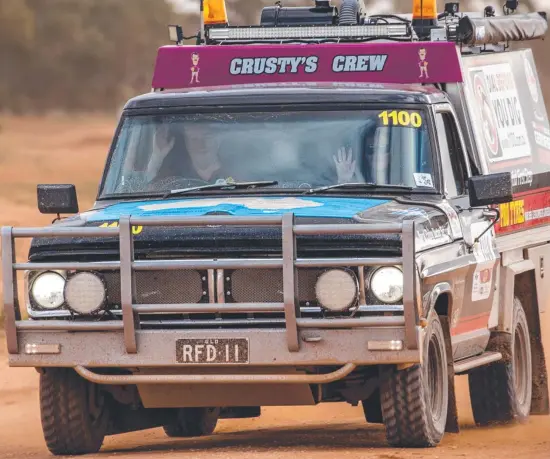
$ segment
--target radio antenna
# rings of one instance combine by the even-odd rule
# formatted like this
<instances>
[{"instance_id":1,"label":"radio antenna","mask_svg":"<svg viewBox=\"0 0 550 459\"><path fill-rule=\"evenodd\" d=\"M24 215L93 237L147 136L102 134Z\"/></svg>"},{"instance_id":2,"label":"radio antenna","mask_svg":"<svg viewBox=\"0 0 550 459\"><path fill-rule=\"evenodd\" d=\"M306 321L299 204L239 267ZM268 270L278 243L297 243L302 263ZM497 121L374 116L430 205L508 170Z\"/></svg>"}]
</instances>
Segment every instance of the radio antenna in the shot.
<instances>
[{"instance_id":1,"label":"radio antenna","mask_svg":"<svg viewBox=\"0 0 550 459\"><path fill-rule=\"evenodd\" d=\"M204 0L200 0L200 30L197 44L201 44L202 40L206 39L205 38L205 31L204 10Z\"/></svg>"}]
</instances>

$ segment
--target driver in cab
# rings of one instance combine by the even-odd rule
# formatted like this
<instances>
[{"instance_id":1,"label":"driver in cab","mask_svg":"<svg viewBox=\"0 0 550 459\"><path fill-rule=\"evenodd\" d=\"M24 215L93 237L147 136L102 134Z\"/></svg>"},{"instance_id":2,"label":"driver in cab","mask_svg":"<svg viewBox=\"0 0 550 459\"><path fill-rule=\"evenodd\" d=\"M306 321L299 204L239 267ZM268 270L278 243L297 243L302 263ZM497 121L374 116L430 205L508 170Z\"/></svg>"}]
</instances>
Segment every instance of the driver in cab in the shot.
<instances>
[{"instance_id":1,"label":"driver in cab","mask_svg":"<svg viewBox=\"0 0 550 459\"><path fill-rule=\"evenodd\" d=\"M177 129L166 122L157 127L154 138L154 149L147 168L147 177L148 181L165 179L171 177L184 177L185 179L211 182L222 178L221 173L221 166L217 153L219 149L219 143L205 132L199 126L187 127L183 128L185 139Z\"/></svg>"}]
</instances>

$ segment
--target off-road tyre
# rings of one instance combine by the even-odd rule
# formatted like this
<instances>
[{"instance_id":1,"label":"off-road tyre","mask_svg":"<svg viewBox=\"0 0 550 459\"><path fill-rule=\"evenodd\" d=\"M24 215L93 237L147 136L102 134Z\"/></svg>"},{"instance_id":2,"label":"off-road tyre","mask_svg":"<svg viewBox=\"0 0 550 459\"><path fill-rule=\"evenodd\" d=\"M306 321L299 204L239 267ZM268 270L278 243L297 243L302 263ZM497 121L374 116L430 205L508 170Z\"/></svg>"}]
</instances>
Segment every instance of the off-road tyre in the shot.
<instances>
[{"instance_id":1,"label":"off-road tyre","mask_svg":"<svg viewBox=\"0 0 550 459\"><path fill-rule=\"evenodd\" d=\"M198 437L210 435L214 432L220 415L220 408L181 408L177 410L175 419L170 423L163 426L165 432L168 437L187 437Z\"/></svg>"},{"instance_id":2,"label":"off-road tyre","mask_svg":"<svg viewBox=\"0 0 550 459\"><path fill-rule=\"evenodd\" d=\"M402 370L392 369L388 375L382 379L381 390L381 405L384 421L387 441L391 446L400 447L433 447L439 444L444 435L448 408L449 388L447 370L447 358L445 344L445 336L440 319L436 313L432 312L429 318L429 323L426 328L422 351L423 359L423 364L410 367Z\"/></svg>"},{"instance_id":3,"label":"off-road tyre","mask_svg":"<svg viewBox=\"0 0 550 459\"><path fill-rule=\"evenodd\" d=\"M511 333L493 333L490 339L487 350L501 353L504 357L499 361L471 370L469 374L469 384L472 410L475 422L478 426L487 426L493 424L502 424L514 422L526 422L530 415L533 382L530 340L527 318L519 298L514 298L513 307L513 317Z\"/></svg>"},{"instance_id":4,"label":"off-road tyre","mask_svg":"<svg viewBox=\"0 0 550 459\"><path fill-rule=\"evenodd\" d=\"M109 403L98 386L83 379L73 369L61 368L52 368L41 372L39 392L42 428L47 447L53 455L79 455L99 452L108 428L109 418Z\"/></svg>"}]
</instances>

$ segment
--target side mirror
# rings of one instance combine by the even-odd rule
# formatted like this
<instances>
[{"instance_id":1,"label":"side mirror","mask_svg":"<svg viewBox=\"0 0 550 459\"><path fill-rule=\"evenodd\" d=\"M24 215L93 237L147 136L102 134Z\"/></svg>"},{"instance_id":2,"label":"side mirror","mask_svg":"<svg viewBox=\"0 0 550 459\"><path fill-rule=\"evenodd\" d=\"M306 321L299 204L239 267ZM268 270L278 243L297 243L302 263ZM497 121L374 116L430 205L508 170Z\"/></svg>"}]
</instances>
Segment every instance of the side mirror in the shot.
<instances>
[{"instance_id":1,"label":"side mirror","mask_svg":"<svg viewBox=\"0 0 550 459\"><path fill-rule=\"evenodd\" d=\"M484 207L513 201L512 182L511 172L505 172L486 175L476 176L469 178L469 194L471 207Z\"/></svg>"},{"instance_id":2,"label":"side mirror","mask_svg":"<svg viewBox=\"0 0 550 459\"><path fill-rule=\"evenodd\" d=\"M75 214L79 212L77 196L75 186L71 184L47 185L43 184L37 186L38 209L43 214Z\"/></svg>"}]
</instances>

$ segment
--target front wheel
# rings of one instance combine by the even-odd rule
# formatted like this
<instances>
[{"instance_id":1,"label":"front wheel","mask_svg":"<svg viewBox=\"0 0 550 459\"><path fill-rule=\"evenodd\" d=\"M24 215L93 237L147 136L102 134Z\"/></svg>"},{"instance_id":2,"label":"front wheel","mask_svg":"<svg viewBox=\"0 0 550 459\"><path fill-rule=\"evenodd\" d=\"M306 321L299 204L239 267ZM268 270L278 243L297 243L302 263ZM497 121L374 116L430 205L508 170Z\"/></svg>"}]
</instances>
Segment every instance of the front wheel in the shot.
<instances>
[{"instance_id":1,"label":"front wheel","mask_svg":"<svg viewBox=\"0 0 550 459\"><path fill-rule=\"evenodd\" d=\"M197 437L209 435L213 433L216 427L220 414L220 408L179 408L173 421L163 426L167 436L172 437Z\"/></svg>"},{"instance_id":2,"label":"front wheel","mask_svg":"<svg viewBox=\"0 0 550 459\"><path fill-rule=\"evenodd\" d=\"M74 370L66 368L53 368L45 370L40 377L40 404L42 425L45 441L50 452L55 455L75 455L95 453L100 449L107 431L109 419L109 409L108 401L97 385L89 382L79 376Z\"/></svg>"},{"instance_id":3,"label":"front wheel","mask_svg":"<svg viewBox=\"0 0 550 459\"><path fill-rule=\"evenodd\" d=\"M487 350L502 353L503 357L500 361L481 367L473 369L469 374L469 382L471 402L474 419L477 425L483 426L494 424L508 423L513 421L524 422L528 419L531 407L532 389L532 361L530 339L527 318L519 298L514 298L512 333L492 333Z\"/></svg>"},{"instance_id":4,"label":"front wheel","mask_svg":"<svg viewBox=\"0 0 550 459\"><path fill-rule=\"evenodd\" d=\"M432 447L438 445L444 435L448 406L449 388L447 370L447 360L445 344L445 337L441 322L437 314L432 312L429 319L429 323L425 330L425 338L423 344L423 365L415 365L403 370L393 370L383 381L381 387L381 405L387 439L390 445L400 447Z\"/></svg>"}]
</instances>

